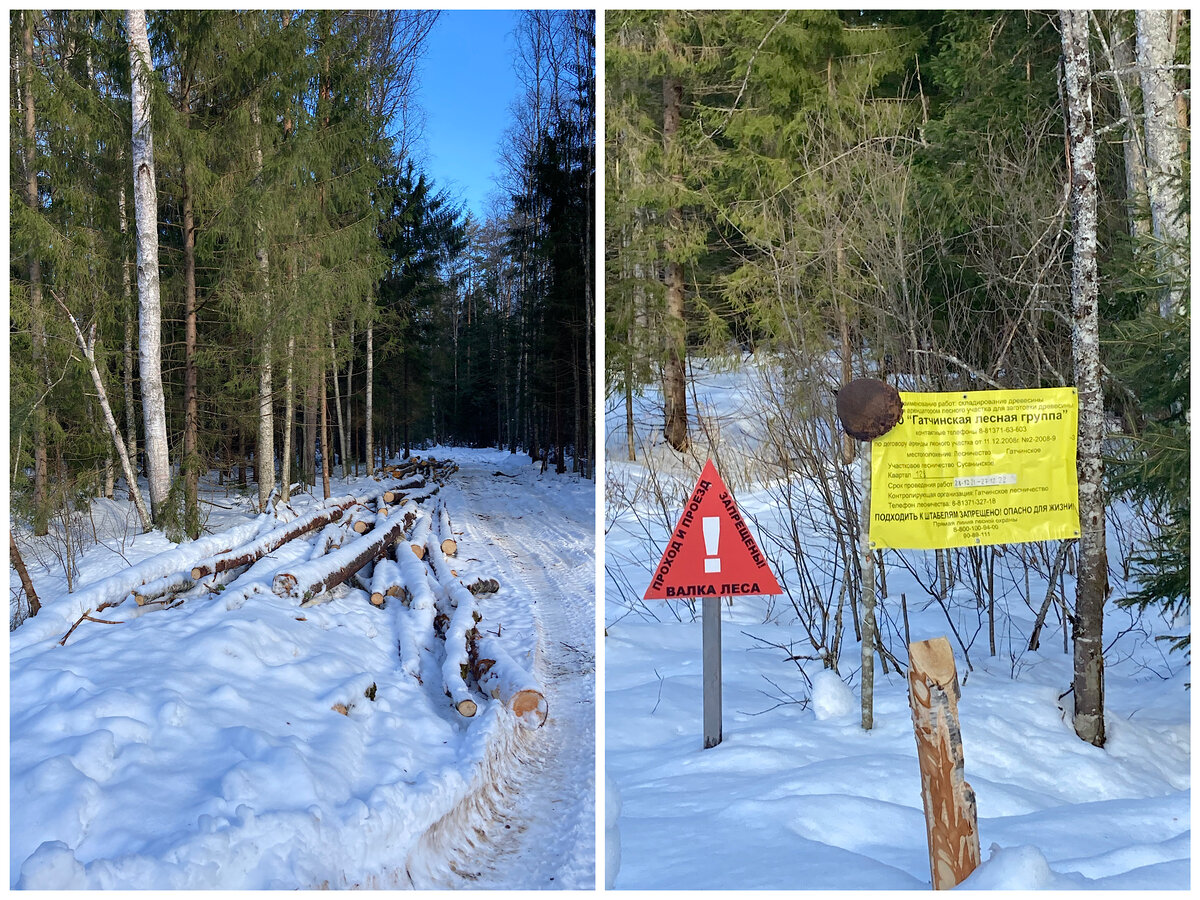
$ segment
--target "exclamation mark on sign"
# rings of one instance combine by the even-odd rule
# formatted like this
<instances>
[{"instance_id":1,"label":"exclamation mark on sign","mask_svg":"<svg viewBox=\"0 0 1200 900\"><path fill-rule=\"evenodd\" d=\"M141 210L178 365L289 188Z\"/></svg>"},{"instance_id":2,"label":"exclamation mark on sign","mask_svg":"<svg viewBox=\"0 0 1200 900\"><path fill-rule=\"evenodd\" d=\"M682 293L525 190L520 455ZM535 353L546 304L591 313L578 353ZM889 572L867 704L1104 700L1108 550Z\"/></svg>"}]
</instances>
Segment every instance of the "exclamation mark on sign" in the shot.
<instances>
[{"instance_id":1,"label":"exclamation mark on sign","mask_svg":"<svg viewBox=\"0 0 1200 900\"><path fill-rule=\"evenodd\" d=\"M702 517L702 527L706 553L704 568L705 573L721 573L721 562L718 555L720 524L720 517Z\"/></svg>"}]
</instances>

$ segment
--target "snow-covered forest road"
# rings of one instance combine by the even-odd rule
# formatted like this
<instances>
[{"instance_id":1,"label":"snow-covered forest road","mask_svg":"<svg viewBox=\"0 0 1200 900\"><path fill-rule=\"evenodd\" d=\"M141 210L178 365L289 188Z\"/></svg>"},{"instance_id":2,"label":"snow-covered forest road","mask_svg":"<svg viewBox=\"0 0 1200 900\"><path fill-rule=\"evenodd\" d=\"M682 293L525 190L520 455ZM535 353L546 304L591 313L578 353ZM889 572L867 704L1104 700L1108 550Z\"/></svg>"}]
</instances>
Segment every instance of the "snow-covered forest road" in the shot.
<instances>
[{"instance_id":1,"label":"snow-covered forest road","mask_svg":"<svg viewBox=\"0 0 1200 900\"><path fill-rule=\"evenodd\" d=\"M276 593L276 577L351 554L397 518L363 510L292 540L218 581L203 577L176 596L183 603L159 610L136 605L129 592L150 581L184 580L198 559L242 545L265 546L286 523L253 513L253 496L207 482L212 513L200 540L172 545L160 531L140 535L125 500L94 502L95 541L78 550L78 573L70 591L50 540L19 535L43 609L10 633L10 888L298 889L327 887L592 888L595 878L594 483L540 471L526 457L493 450L434 449L460 466L420 508L436 520L444 503L458 550L431 567L403 556L409 600L373 605L362 581L314 591L310 602ZM548 717L542 727L527 727L492 693L487 670L459 664L463 638L450 639L467 603L475 614L480 659L486 641L495 671L528 671L545 696ZM363 476L335 480L333 497L359 496L386 485ZM461 716L446 694L459 671L478 713ZM281 520L293 523L322 509L322 500L299 493ZM349 521L362 514L377 524L360 538L349 533ZM490 578L499 589L472 594L465 587ZM434 533L425 556L440 551L445 534ZM340 538L343 548L325 555L323 542Z\"/></svg>"},{"instance_id":2,"label":"snow-covered forest road","mask_svg":"<svg viewBox=\"0 0 1200 900\"><path fill-rule=\"evenodd\" d=\"M592 507L566 501L559 476L541 475L539 491L529 484L540 479L533 468L507 463L498 468L464 463L449 491L463 495L459 507L470 511L454 523L464 531L464 544L473 548L486 570L507 572L510 588L528 597L542 648L534 670L547 695L550 716L541 730L521 736L522 763L494 804L500 816L479 845L462 849L451 869L431 887L586 889L594 887L595 853L594 813L595 681L594 528Z\"/></svg>"}]
</instances>

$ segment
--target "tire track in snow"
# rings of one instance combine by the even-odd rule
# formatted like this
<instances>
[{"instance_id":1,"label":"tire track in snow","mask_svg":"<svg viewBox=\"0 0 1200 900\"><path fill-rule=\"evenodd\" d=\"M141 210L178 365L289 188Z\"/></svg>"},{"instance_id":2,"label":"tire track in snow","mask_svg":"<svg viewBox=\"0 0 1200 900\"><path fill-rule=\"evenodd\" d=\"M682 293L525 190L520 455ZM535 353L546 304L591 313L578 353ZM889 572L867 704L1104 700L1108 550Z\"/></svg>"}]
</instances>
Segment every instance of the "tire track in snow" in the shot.
<instances>
[{"instance_id":1,"label":"tire track in snow","mask_svg":"<svg viewBox=\"0 0 1200 900\"><path fill-rule=\"evenodd\" d=\"M511 591L524 598L531 609L540 644L535 672L547 696L550 715L545 725L522 741L521 763L496 804L498 817L469 852L461 852L451 865L441 886L474 889L593 889L595 881L595 672L594 531L590 504L580 509L556 507L553 494L539 489L530 467L520 473L516 485L479 467L464 465L451 483L463 495L460 502L447 498L455 528L464 530L464 550Z\"/></svg>"}]
</instances>

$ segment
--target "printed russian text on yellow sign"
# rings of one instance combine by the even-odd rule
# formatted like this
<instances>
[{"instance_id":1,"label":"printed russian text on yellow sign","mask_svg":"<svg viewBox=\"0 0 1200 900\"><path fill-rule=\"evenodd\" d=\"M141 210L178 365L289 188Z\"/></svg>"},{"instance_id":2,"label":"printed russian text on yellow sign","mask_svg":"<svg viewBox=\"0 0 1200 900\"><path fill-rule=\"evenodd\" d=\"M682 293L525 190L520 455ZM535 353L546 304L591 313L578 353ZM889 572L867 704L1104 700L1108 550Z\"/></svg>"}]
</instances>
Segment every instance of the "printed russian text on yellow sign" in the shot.
<instances>
[{"instance_id":1,"label":"printed russian text on yellow sign","mask_svg":"<svg viewBox=\"0 0 1200 900\"><path fill-rule=\"evenodd\" d=\"M901 393L904 417L890 432L872 442L870 541L873 547L927 549L1072 538L1079 536L1076 460L1078 402L1074 388L939 393Z\"/></svg>"}]
</instances>

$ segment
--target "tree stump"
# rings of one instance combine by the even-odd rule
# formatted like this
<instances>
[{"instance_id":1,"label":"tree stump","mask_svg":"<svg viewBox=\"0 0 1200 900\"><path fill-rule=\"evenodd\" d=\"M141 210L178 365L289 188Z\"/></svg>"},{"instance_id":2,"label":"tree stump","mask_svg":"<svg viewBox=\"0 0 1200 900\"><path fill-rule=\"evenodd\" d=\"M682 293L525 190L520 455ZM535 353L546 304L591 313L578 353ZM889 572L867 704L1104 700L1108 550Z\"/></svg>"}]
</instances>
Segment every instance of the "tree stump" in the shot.
<instances>
[{"instance_id":1,"label":"tree stump","mask_svg":"<svg viewBox=\"0 0 1200 900\"><path fill-rule=\"evenodd\" d=\"M909 693L920 767L922 795L926 819L932 883L937 890L954 888L980 864L980 855L975 794L964 776L964 757L957 708L960 693L952 650L947 639L942 637L910 644Z\"/></svg>"}]
</instances>

